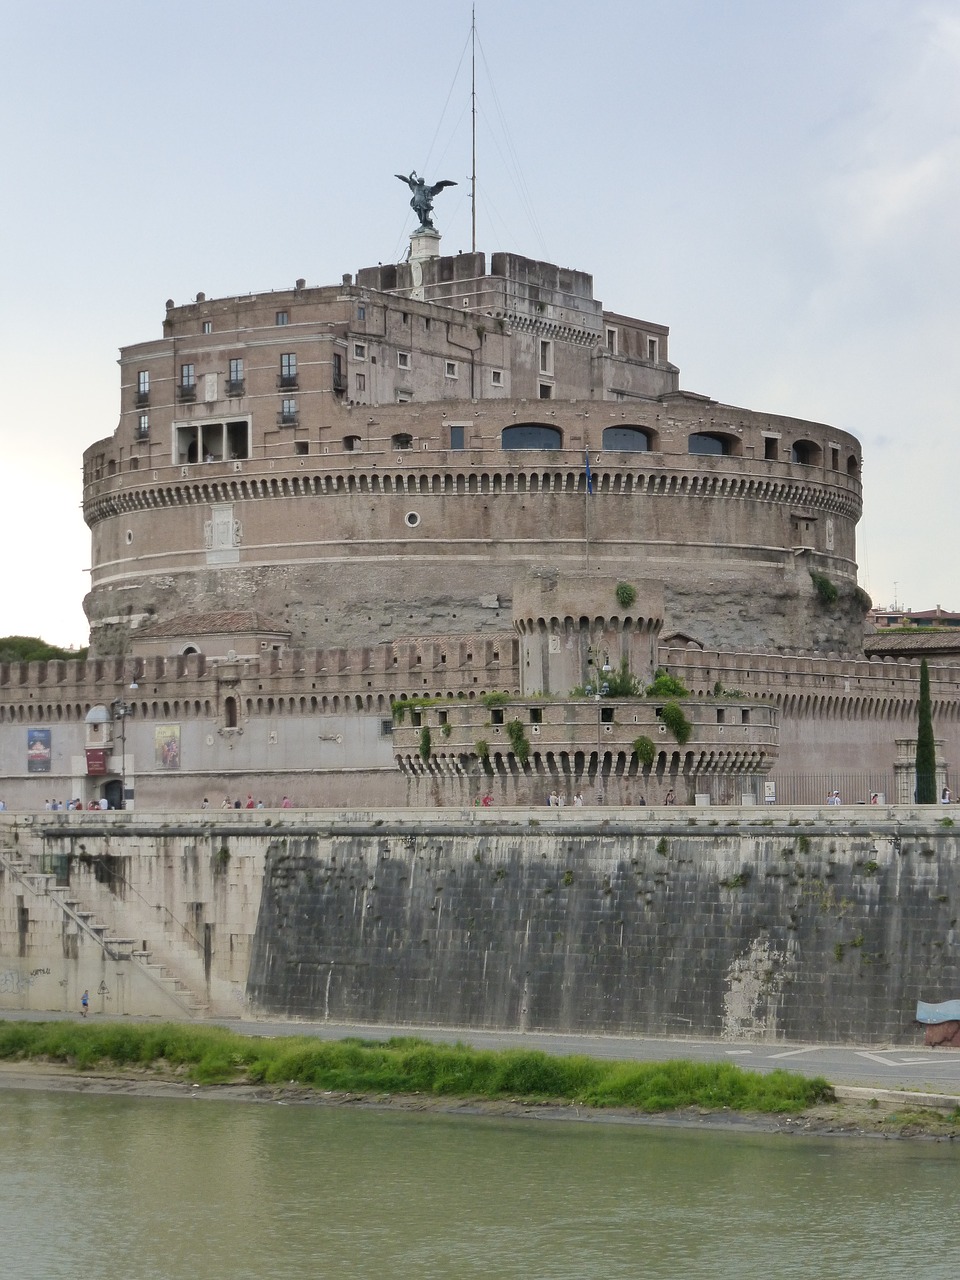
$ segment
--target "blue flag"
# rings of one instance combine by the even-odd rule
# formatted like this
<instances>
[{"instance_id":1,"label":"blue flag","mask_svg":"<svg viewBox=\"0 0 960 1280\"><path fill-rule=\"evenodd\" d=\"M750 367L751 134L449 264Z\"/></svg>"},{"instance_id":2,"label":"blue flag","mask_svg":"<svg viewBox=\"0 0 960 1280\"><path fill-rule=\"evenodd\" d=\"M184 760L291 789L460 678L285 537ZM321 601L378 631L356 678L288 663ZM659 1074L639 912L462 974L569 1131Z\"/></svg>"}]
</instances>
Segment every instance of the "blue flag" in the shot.
<instances>
[{"instance_id":1,"label":"blue flag","mask_svg":"<svg viewBox=\"0 0 960 1280\"><path fill-rule=\"evenodd\" d=\"M589 456L587 451L585 451L585 469L587 493L589 494L593 494L593 483L591 470L589 460Z\"/></svg>"}]
</instances>

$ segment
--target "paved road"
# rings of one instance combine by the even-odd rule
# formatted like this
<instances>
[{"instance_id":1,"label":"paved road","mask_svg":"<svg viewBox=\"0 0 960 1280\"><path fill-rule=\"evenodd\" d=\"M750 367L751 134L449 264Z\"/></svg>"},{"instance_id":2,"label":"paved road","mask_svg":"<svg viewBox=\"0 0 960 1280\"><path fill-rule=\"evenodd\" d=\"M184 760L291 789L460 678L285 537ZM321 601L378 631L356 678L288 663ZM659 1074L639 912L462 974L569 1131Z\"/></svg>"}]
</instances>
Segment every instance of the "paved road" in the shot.
<instances>
[{"instance_id":1,"label":"paved road","mask_svg":"<svg viewBox=\"0 0 960 1280\"><path fill-rule=\"evenodd\" d=\"M478 1048L529 1047L556 1054L584 1054L595 1057L657 1062L677 1058L701 1061L730 1061L742 1067L765 1072L782 1069L810 1076L823 1076L835 1085L960 1095L960 1050L930 1049L919 1043L910 1047L844 1046L737 1043L676 1038L664 1039L399 1027L322 1023L254 1022L210 1019L207 1025L224 1025L242 1034L278 1036L309 1035L331 1040L353 1035L371 1039L416 1035L437 1042L463 1042ZM33 1021L75 1019L73 1014L0 1012L0 1019ZM90 1020L153 1021L146 1019L92 1015Z\"/></svg>"}]
</instances>

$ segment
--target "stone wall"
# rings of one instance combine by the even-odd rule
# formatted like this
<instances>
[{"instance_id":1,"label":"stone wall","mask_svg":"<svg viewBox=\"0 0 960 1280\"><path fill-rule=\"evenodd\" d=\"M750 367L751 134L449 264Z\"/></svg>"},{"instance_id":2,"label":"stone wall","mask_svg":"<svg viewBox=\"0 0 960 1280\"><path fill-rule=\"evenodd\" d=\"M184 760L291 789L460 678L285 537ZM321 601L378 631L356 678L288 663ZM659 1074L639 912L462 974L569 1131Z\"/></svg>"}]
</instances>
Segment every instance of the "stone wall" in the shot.
<instances>
[{"instance_id":1,"label":"stone wall","mask_svg":"<svg viewBox=\"0 0 960 1280\"><path fill-rule=\"evenodd\" d=\"M954 998L960 991L960 852L956 810L883 809L792 810L773 819L764 810L521 810L250 813L146 820L133 815L55 814L31 820L0 814L0 1008L69 1008L82 987L123 977L123 1012L151 1012L136 954L109 965L68 923L42 880L63 882L78 910L179 979L196 1007L220 1014L518 1029L877 1043L913 1043L915 1002Z\"/></svg>"}]
</instances>

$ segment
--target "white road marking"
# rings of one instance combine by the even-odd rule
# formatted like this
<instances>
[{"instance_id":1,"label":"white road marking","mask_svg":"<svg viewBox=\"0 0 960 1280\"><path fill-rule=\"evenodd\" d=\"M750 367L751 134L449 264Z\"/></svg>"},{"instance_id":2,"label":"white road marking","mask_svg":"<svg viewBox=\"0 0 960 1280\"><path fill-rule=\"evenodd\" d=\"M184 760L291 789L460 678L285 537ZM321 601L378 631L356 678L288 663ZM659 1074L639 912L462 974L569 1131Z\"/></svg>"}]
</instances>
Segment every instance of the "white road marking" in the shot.
<instances>
[{"instance_id":1,"label":"white road marking","mask_svg":"<svg viewBox=\"0 0 960 1280\"><path fill-rule=\"evenodd\" d=\"M865 1051L857 1051L857 1055L886 1066L907 1066L920 1065L933 1068L943 1065L947 1066L956 1065L949 1063L937 1063L926 1057L916 1059L883 1057L879 1054Z\"/></svg>"},{"instance_id":2,"label":"white road marking","mask_svg":"<svg viewBox=\"0 0 960 1280\"><path fill-rule=\"evenodd\" d=\"M829 1048L829 1046L817 1045L768 1055L771 1059L781 1059L820 1051L825 1048Z\"/></svg>"},{"instance_id":3,"label":"white road marking","mask_svg":"<svg viewBox=\"0 0 960 1280\"><path fill-rule=\"evenodd\" d=\"M748 1056L752 1055L753 1051L749 1049L743 1049L739 1050L728 1050L724 1051L727 1056Z\"/></svg>"}]
</instances>

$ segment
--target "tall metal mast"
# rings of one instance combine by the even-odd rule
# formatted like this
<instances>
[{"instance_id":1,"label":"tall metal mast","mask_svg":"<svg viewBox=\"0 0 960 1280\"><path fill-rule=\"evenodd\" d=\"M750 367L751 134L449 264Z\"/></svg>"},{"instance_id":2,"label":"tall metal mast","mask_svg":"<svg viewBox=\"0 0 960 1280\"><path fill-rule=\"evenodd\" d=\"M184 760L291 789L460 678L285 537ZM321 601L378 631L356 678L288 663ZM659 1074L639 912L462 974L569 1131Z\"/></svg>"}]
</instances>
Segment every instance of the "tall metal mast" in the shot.
<instances>
[{"instance_id":1,"label":"tall metal mast","mask_svg":"<svg viewBox=\"0 0 960 1280\"><path fill-rule=\"evenodd\" d=\"M472 229L472 252L476 253L476 112L475 42L476 38L475 3L472 8L471 45L471 67L472 75L471 98L472 148L471 193Z\"/></svg>"}]
</instances>

